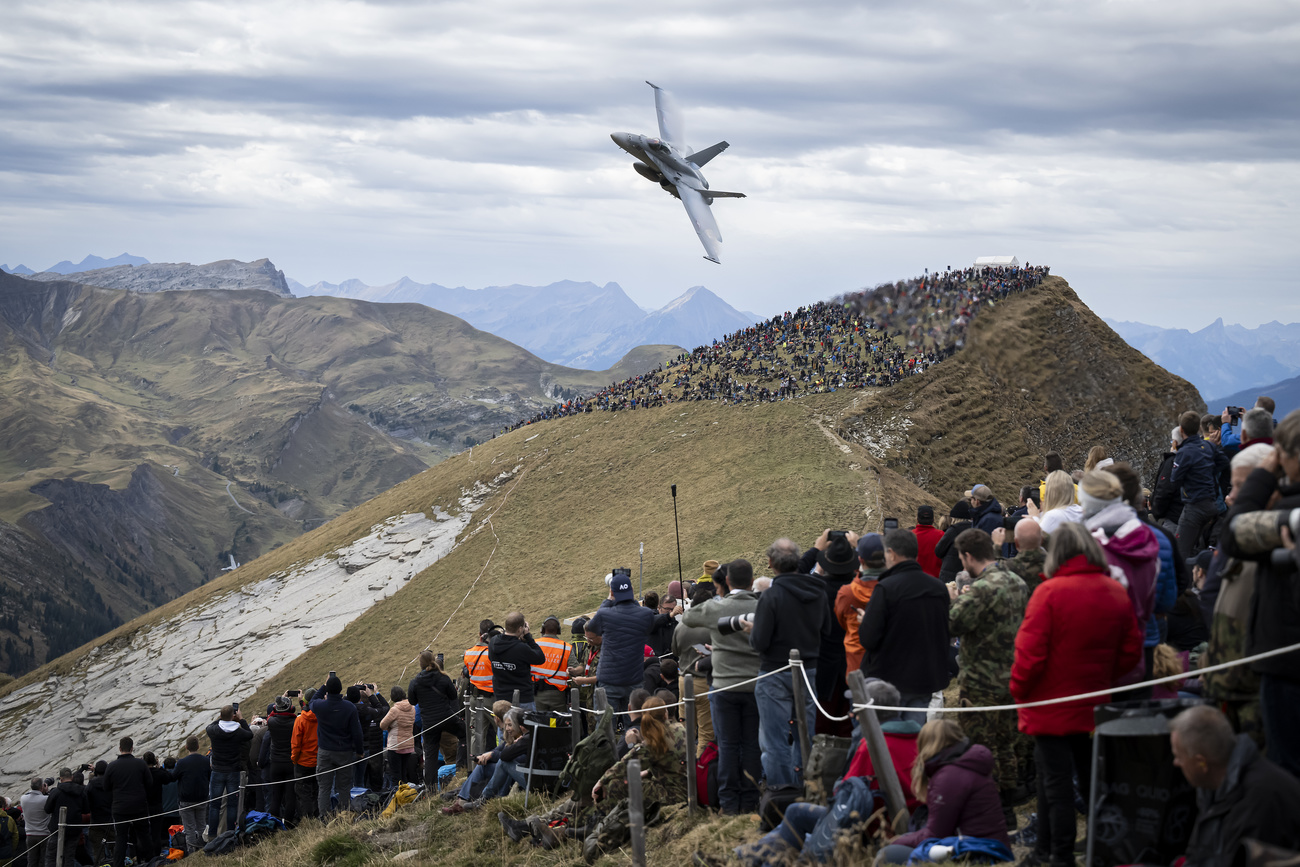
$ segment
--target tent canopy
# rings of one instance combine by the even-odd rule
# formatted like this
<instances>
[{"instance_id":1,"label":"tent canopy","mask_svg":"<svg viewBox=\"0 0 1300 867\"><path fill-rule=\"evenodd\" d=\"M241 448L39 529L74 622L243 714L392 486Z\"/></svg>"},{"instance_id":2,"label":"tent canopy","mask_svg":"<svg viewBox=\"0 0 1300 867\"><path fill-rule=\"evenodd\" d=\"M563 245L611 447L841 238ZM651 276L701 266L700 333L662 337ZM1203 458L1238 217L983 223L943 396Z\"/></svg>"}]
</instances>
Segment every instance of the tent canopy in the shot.
<instances>
[{"instance_id":1,"label":"tent canopy","mask_svg":"<svg viewBox=\"0 0 1300 867\"><path fill-rule=\"evenodd\" d=\"M1009 267L1018 268L1020 264L1017 258L1013 256L983 256L976 259L974 263L974 268L992 268Z\"/></svg>"}]
</instances>

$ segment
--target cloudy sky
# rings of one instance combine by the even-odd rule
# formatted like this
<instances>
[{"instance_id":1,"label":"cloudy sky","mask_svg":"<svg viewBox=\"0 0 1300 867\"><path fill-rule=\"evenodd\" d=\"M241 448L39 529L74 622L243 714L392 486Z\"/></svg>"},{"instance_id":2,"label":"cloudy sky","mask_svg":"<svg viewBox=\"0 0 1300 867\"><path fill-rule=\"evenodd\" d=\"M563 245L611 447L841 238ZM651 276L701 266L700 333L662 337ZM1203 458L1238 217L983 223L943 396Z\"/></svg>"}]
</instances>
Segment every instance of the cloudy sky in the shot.
<instances>
[{"instance_id":1,"label":"cloudy sky","mask_svg":"<svg viewBox=\"0 0 1300 867\"><path fill-rule=\"evenodd\" d=\"M658 306L694 284L705 284L735 305L765 315L847 290L997 253L1050 264L1102 315L1197 329L1219 316L1245 324L1300 320L1300 6L1295 2L874 2L870 4L746 2L248 2L9 0L0 11L0 262L44 268L62 259L129 252L157 262L269 257L297 281L388 283L402 276L449 285L542 284L561 279L619 282L642 305ZM674 91L685 113L691 146L727 139L733 147L707 167L711 186L750 194L714 205L725 242L721 267L706 261L681 205L638 175L607 136L612 131L655 132L648 79Z\"/></svg>"}]
</instances>

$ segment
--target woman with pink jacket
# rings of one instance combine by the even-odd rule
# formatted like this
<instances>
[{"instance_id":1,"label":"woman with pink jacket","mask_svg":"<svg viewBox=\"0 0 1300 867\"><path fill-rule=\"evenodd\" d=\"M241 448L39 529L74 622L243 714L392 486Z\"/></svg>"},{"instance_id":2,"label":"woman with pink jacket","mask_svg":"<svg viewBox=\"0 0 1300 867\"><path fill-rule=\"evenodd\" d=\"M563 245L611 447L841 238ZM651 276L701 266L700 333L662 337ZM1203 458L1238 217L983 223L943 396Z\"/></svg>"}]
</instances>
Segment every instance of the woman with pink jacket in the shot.
<instances>
[{"instance_id":1,"label":"woman with pink jacket","mask_svg":"<svg viewBox=\"0 0 1300 867\"><path fill-rule=\"evenodd\" d=\"M391 776L400 782L415 784L419 782L417 771L414 736L415 709L407 699L405 691L399 686L393 686L390 691L392 705L381 721L380 728L388 733L388 737L386 749L389 755L390 771Z\"/></svg>"}]
</instances>

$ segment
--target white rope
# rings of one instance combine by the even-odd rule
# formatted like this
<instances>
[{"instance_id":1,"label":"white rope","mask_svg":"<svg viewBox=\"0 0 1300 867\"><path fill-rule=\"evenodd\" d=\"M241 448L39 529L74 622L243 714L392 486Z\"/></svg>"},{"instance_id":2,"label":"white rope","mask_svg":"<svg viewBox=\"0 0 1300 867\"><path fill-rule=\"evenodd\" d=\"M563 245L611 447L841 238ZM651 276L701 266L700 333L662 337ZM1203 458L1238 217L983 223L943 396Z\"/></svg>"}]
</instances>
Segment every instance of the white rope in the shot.
<instances>
[{"instance_id":1,"label":"white rope","mask_svg":"<svg viewBox=\"0 0 1300 867\"><path fill-rule=\"evenodd\" d=\"M693 697L693 701L699 701L715 693L720 693L735 689L788 670L792 667L791 663L779 669L762 673L755 677L724 687L716 687ZM687 700L683 699L671 704L663 705L664 709L684 706ZM625 716L642 711L613 711L614 716ZM593 713L604 713L596 709L579 706L578 710Z\"/></svg>"},{"instance_id":2,"label":"white rope","mask_svg":"<svg viewBox=\"0 0 1300 867\"><path fill-rule=\"evenodd\" d=\"M832 715L822 707L818 700L816 690L809 680L806 669L803 664L802 659L796 664L802 675L805 685L816 708L821 715L829 720L837 722L842 722L850 720L853 715L852 713L841 716L836 716Z\"/></svg>"},{"instance_id":3,"label":"white rope","mask_svg":"<svg viewBox=\"0 0 1300 867\"><path fill-rule=\"evenodd\" d=\"M1239 659L1162 678L1080 694L1019 704L987 706L936 708L936 712L949 713L1005 711L1053 705L1109 696L1114 693L1136 690L1160 684L1187 680L1207 673L1233 668L1260 660L1293 652L1300 650L1300 642L1283 648L1279 648ZM886 706L870 703L866 705L855 704L852 708L856 711L866 709L907 712L920 710L916 708Z\"/></svg>"}]
</instances>

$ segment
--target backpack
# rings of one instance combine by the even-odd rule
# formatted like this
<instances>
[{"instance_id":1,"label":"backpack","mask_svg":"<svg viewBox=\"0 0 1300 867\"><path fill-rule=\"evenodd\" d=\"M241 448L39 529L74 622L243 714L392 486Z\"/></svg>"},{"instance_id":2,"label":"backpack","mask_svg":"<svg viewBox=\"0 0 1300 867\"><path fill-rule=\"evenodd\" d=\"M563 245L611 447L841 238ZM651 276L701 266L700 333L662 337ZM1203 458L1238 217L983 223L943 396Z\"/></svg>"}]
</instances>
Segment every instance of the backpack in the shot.
<instances>
[{"instance_id":1,"label":"backpack","mask_svg":"<svg viewBox=\"0 0 1300 867\"><path fill-rule=\"evenodd\" d=\"M580 804L590 804L591 790L604 774L617 760L614 743L609 733L613 710L607 707L591 734L580 740L560 774L559 779L560 785L572 788Z\"/></svg>"},{"instance_id":2,"label":"backpack","mask_svg":"<svg viewBox=\"0 0 1300 867\"><path fill-rule=\"evenodd\" d=\"M813 737L807 768L804 774L810 803L826 805L838 779L846 773L852 739L826 734L817 734Z\"/></svg>"},{"instance_id":3,"label":"backpack","mask_svg":"<svg viewBox=\"0 0 1300 867\"><path fill-rule=\"evenodd\" d=\"M842 781L836 790L834 799L828 811L822 816L804 844L803 854L819 862L825 862L836 847L836 838L840 832L866 822L873 812L874 797L863 777L852 777Z\"/></svg>"},{"instance_id":4,"label":"backpack","mask_svg":"<svg viewBox=\"0 0 1300 867\"><path fill-rule=\"evenodd\" d=\"M803 797L803 787L797 785L769 786L764 792L760 800L758 811L761 818L760 831L766 833L776 828L783 820L785 810L788 805L797 801Z\"/></svg>"},{"instance_id":5,"label":"backpack","mask_svg":"<svg viewBox=\"0 0 1300 867\"><path fill-rule=\"evenodd\" d=\"M202 850L205 856L212 856L228 854L234 851L238 843L236 830L227 830L207 843Z\"/></svg>"},{"instance_id":6,"label":"backpack","mask_svg":"<svg viewBox=\"0 0 1300 867\"><path fill-rule=\"evenodd\" d=\"M5 860L15 857L14 841L17 836L17 827L12 817L6 812L0 811L0 860Z\"/></svg>"},{"instance_id":7,"label":"backpack","mask_svg":"<svg viewBox=\"0 0 1300 867\"><path fill-rule=\"evenodd\" d=\"M720 805L718 790L718 749L715 742L710 742L705 747L696 763L696 799L699 806L718 809Z\"/></svg>"}]
</instances>

